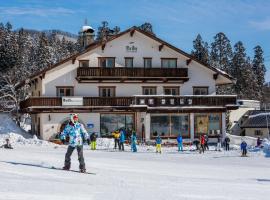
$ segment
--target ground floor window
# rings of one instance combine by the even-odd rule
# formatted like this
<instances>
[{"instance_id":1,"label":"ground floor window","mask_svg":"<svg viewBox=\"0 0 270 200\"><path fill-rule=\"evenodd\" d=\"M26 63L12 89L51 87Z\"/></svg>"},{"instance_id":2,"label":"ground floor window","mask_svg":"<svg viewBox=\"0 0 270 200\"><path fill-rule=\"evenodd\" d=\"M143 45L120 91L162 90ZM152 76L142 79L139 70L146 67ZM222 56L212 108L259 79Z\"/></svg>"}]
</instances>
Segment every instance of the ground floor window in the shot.
<instances>
[{"instance_id":1,"label":"ground floor window","mask_svg":"<svg viewBox=\"0 0 270 200\"><path fill-rule=\"evenodd\" d=\"M184 137L189 137L189 115L187 114L180 114L182 115L176 114L165 114L163 115L152 115L151 118L151 126L150 124L151 137L155 137L159 135L163 137L177 137L178 134L180 134Z\"/></svg>"},{"instance_id":2,"label":"ground floor window","mask_svg":"<svg viewBox=\"0 0 270 200\"><path fill-rule=\"evenodd\" d=\"M135 128L134 119L134 115L132 114L101 114L100 117L100 133L102 137L109 136L111 136L112 132L113 132L122 128L124 128L129 132Z\"/></svg>"},{"instance_id":3,"label":"ground floor window","mask_svg":"<svg viewBox=\"0 0 270 200\"><path fill-rule=\"evenodd\" d=\"M203 134L207 134L210 136L215 136L221 134L221 114L219 113L199 113L194 115L194 126L195 137L198 137Z\"/></svg>"}]
</instances>

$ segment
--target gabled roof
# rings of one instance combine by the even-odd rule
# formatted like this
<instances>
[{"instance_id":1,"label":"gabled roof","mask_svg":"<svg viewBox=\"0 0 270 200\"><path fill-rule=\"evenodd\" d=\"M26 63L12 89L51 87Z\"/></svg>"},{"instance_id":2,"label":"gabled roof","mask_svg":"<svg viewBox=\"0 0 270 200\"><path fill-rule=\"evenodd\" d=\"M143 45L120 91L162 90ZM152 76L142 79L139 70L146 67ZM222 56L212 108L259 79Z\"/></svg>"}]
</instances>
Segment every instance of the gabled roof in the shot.
<instances>
[{"instance_id":1,"label":"gabled roof","mask_svg":"<svg viewBox=\"0 0 270 200\"><path fill-rule=\"evenodd\" d=\"M105 44L106 43L118 38L127 33L136 31L143 34L152 39L158 42L162 45L166 46L181 54L185 56L192 61L192 60L211 70L217 74L217 75L220 74L225 77L234 82L234 78L225 72L205 64L195 58L189 54L178 48L174 46L159 38L152 34L142 30L135 26L134 26L118 34L111 37L105 41L97 41L91 44L82 51L73 55L68 58L65 59L38 72L30 76L29 79L31 79L37 76L39 76L54 68L58 67L58 66L71 60L75 60L78 56L82 55L92 50ZM23 83L19 84L20 85Z\"/></svg>"},{"instance_id":2,"label":"gabled roof","mask_svg":"<svg viewBox=\"0 0 270 200\"><path fill-rule=\"evenodd\" d=\"M270 111L258 110L253 110L248 112L249 116L247 120L241 125L241 128L265 128L270 127Z\"/></svg>"}]
</instances>

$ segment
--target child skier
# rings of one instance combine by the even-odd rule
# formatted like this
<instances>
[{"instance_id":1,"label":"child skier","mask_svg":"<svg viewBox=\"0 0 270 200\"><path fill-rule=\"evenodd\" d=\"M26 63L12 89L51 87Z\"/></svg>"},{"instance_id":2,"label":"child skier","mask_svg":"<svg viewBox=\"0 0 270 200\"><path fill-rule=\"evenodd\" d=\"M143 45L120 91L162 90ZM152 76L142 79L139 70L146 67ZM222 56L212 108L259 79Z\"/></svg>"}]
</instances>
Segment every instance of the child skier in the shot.
<instances>
[{"instance_id":1,"label":"child skier","mask_svg":"<svg viewBox=\"0 0 270 200\"><path fill-rule=\"evenodd\" d=\"M96 140L97 136L95 132L93 132L90 137L91 145L91 150L96 150Z\"/></svg>"},{"instance_id":2,"label":"child skier","mask_svg":"<svg viewBox=\"0 0 270 200\"><path fill-rule=\"evenodd\" d=\"M177 138L178 148L178 152L183 151L183 140L181 134L179 134Z\"/></svg>"},{"instance_id":3,"label":"child skier","mask_svg":"<svg viewBox=\"0 0 270 200\"><path fill-rule=\"evenodd\" d=\"M248 156L246 155L247 153L247 143L243 140L240 146L242 151L242 156Z\"/></svg>"},{"instance_id":4,"label":"child skier","mask_svg":"<svg viewBox=\"0 0 270 200\"><path fill-rule=\"evenodd\" d=\"M124 147L125 137L125 133L124 129L122 129L120 130L119 145L119 150L122 151L120 150L124 151Z\"/></svg>"},{"instance_id":5,"label":"child skier","mask_svg":"<svg viewBox=\"0 0 270 200\"><path fill-rule=\"evenodd\" d=\"M83 142L87 140L87 138L89 138L88 134L83 125L84 124L79 123L77 114L71 114L70 117L70 121L65 127L63 131L60 136L61 140L65 140L69 135L69 144L65 157L65 163L63 169L65 170L69 170L71 165L71 158L70 158L75 148L77 149L78 155L79 164L80 172L84 173L86 172L84 159L83 154Z\"/></svg>"},{"instance_id":6,"label":"child skier","mask_svg":"<svg viewBox=\"0 0 270 200\"><path fill-rule=\"evenodd\" d=\"M0 147L0 148L13 149L13 148L10 143L8 137L6 140L6 144L5 144L1 146Z\"/></svg>"},{"instance_id":7,"label":"child skier","mask_svg":"<svg viewBox=\"0 0 270 200\"><path fill-rule=\"evenodd\" d=\"M137 143L136 133L134 130L131 137L131 146L132 152L137 152L136 141Z\"/></svg>"},{"instance_id":8,"label":"child skier","mask_svg":"<svg viewBox=\"0 0 270 200\"><path fill-rule=\"evenodd\" d=\"M111 134L113 135L115 144L114 149L118 148L116 147L118 146L120 150L120 147L119 140L120 134L118 130L115 131Z\"/></svg>"},{"instance_id":9,"label":"child skier","mask_svg":"<svg viewBox=\"0 0 270 200\"><path fill-rule=\"evenodd\" d=\"M159 134L156 139L156 153L161 153L161 146L162 140Z\"/></svg>"}]
</instances>

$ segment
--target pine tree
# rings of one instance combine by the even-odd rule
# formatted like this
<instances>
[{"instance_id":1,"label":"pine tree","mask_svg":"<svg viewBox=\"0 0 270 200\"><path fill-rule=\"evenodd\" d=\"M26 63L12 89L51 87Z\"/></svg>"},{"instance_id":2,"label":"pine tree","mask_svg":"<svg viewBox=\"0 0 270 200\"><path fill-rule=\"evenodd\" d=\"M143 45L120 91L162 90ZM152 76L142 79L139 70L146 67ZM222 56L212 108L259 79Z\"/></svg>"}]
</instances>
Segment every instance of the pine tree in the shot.
<instances>
[{"instance_id":1,"label":"pine tree","mask_svg":"<svg viewBox=\"0 0 270 200\"><path fill-rule=\"evenodd\" d=\"M52 63L50 49L48 43L48 39L45 34L46 33L41 33L39 39L39 43L36 54L36 67L35 71L39 71L47 67Z\"/></svg>"},{"instance_id":2,"label":"pine tree","mask_svg":"<svg viewBox=\"0 0 270 200\"><path fill-rule=\"evenodd\" d=\"M207 65L209 64L209 50L208 43L203 41L201 36L199 33L196 38L193 42L193 46L194 50L191 51L191 55L198 60Z\"/></svg>"},{"instance_id":3,"label":"pine tree","mask_svg":"<svg viewBox=\"0 0 270 200\"><path fill-rule=\"evenodd\" d=\"M258 99L261 100L262 100L263 96L263 87L265 80L264 75L265 77L266 69L264 63L263 52L262 48L259 45L254 48L254 57L252 63L252 68L255 75L256 81L257 79L258 91Z\"/></svg>"},{"instance_id":4,"label":"pine tree","mask_svg":"<svg viewBox=\"0 0 270 200\"><path fill-rule=\"evenodd\" d=\"M211 45L211 53L210 55L211 59L211 63L210 63L212 67L218 68L224 71L229 74L231 73L231 62L233 54L232 52L232 48L229 40L224 33L220 32L214 37L214 41Z\"/></svg>"},{"instance_id":5,"label":"pine tree","mask_svg":"<svg viewBox=\"0 0 270 200\"><path fill-rule=\"evenodd\" d=\"M154 33L152 24L148 22L145 22L145 23L138 27L140 29L153 35L156 35Z\"/></svg>"},{"instance_id":6,"label":"pine tree","mask_svg":"<svg viewBox=\"0 0 270 200\"><path fill-rule=\"evenodd\" d=\"M257 85L256 80L253 78L255 77L252 68L251 62L249 58L247 58L245 50L243 43L240 41L234 45L233 66L233 75L236 79L236 84L234 87L235 91L239 98L241 98L256 99L257 97L256 93L255 93Z\"/></svg>"}]
</instances>

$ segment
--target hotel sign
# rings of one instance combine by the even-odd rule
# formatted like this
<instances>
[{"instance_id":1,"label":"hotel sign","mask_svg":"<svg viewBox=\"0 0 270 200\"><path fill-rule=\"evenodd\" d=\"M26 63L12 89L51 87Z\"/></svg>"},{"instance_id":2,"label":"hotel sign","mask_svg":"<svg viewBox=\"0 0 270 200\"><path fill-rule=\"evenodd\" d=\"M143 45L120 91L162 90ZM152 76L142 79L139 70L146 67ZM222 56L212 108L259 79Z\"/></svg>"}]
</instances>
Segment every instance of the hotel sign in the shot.
<instances>
[{"instance_id":1,"label":"hotel sign","mask_svg":"<svg viewBox=\"0 0 270 200\"><path fill-rule=\"evenodd\" d=\"M83 106L83 97L62 97L62 106Z\"/></svg>"},{"instance_id":2,"label":"hotel sign","mask_svg":"<svg viewBox=\"0 0 270 200\"><path fill-rule=\"evenodd\" d=\"M132 46L126 46L126 51L129 52L137 52L137 46L136 48L133 44Z\"/></svg>"}]
</instances>

